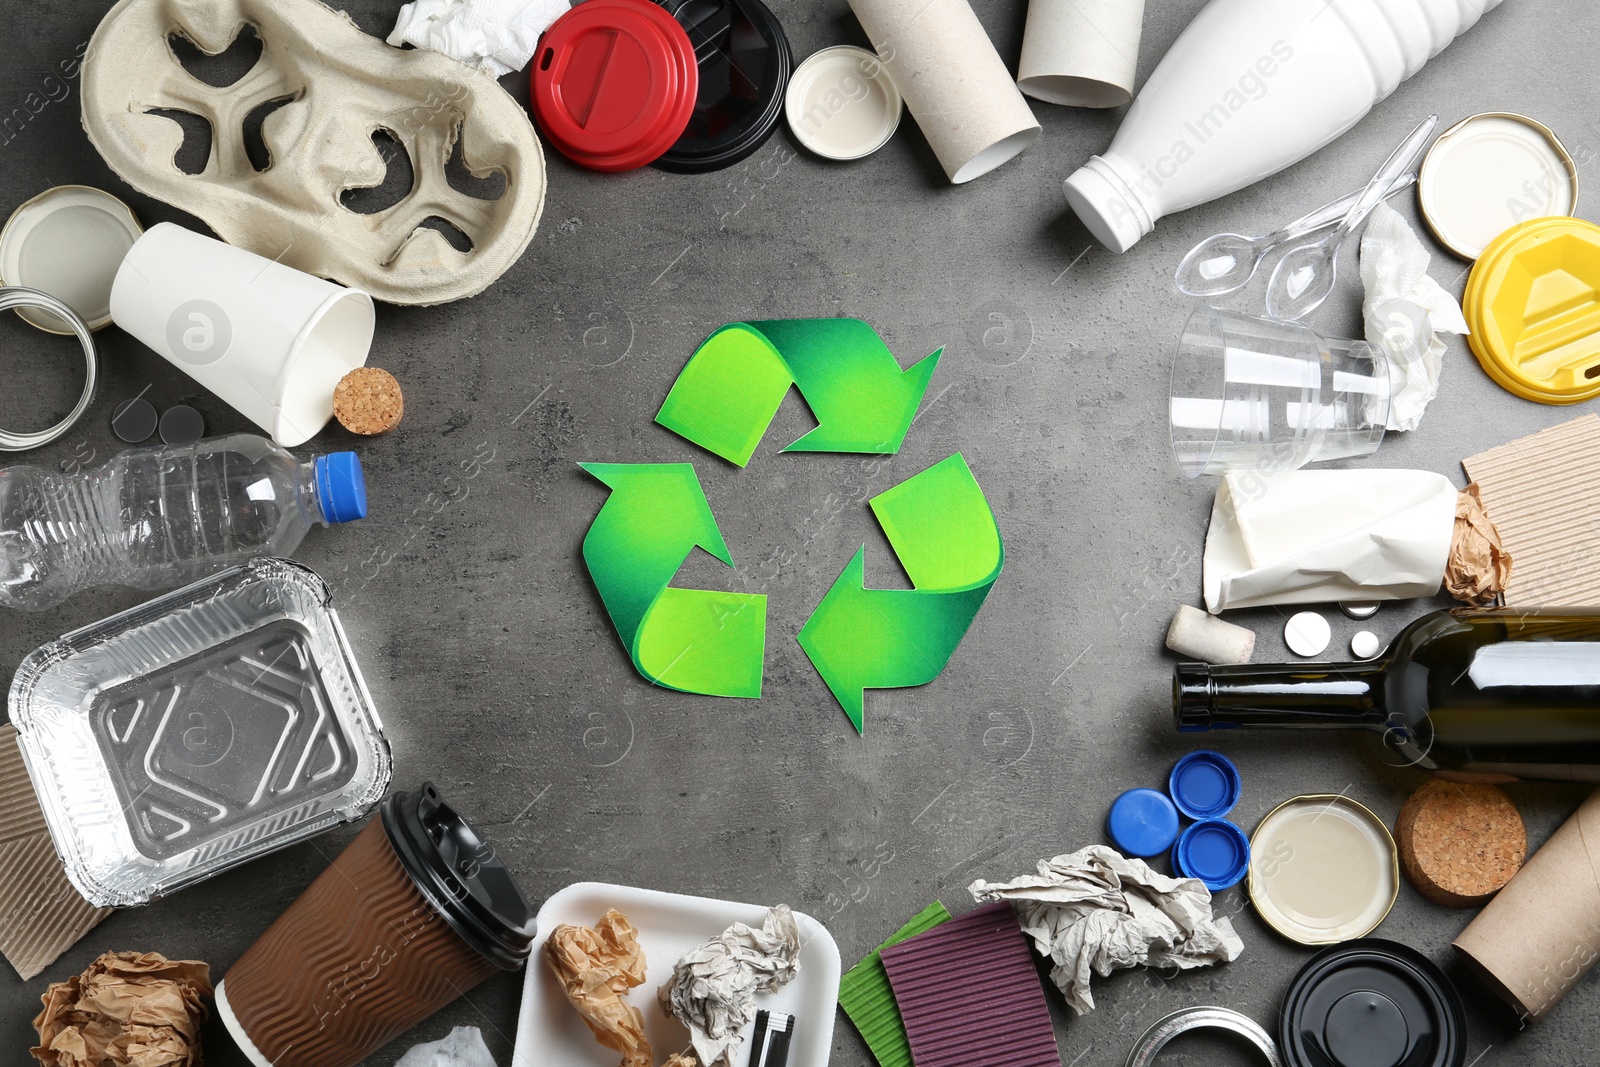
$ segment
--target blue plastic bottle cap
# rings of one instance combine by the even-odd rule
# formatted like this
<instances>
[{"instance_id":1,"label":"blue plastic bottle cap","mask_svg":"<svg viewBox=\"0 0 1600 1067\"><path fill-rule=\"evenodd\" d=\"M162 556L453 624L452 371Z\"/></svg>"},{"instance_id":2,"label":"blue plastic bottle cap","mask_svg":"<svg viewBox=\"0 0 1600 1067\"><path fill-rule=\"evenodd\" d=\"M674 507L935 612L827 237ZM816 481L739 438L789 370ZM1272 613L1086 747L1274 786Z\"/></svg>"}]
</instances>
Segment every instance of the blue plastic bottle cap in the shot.
<instances>
[{"instance_id":1,"label":"blue plastic bottle cap","mask_svg":"<svg viewBox=\"0 0 1600 1067\"><path fill-rule=\"evenodd\" d=\"M1242 789L1242 779L1236 766L1226 757L1218 752L1202 750L1188 754L1176 763L1169 776L1168 786L1171 797L1178 810L1188 817L1195 820L1218 819L1230 812L1238 802Z\"/></svg>"},{"instance_id":2,"label":"blue plastic bottle cap","mask_svg":"<svg viewBox=\"0 0 1600 1067\"><path fill-rule=\"evenodd\" d=\"M1189 826L1178 839L1172 855L1174 868L1183 876L1198 879L1214 893L1238 884L1249 868L1250 849L1249 840L1241 829L1229 821L1218 819L1206 819Z\"/></svg>"},{"instance_id":3,"label":"blue plastic bottle cap","mask_svg":"<svg viewBox=\"0 0 1600 1067\"><path fill-rule=\"evenodd\" d=\"M352 452L340 452L318 457L315 463L315 479L319 502L325 519L329 524L340 524L367 517L367 494L363 471L358 456Z\"/></svg>"},{"instance_id":4,"label":"blue plastic bottle cap","mask_svg":"<svg viewBox=\"0 0 1600 1067\"><path fill-rule=\"evenodd\" d=\"M1125 855L1139 857L1156 856L1171 847L1178 830L1178 816L1176 808L1167 796L1153 789L1137 788L1123 793L1113 802L1108 817L1108 833L1114 845Z\"/></svg>"}]
</instances>

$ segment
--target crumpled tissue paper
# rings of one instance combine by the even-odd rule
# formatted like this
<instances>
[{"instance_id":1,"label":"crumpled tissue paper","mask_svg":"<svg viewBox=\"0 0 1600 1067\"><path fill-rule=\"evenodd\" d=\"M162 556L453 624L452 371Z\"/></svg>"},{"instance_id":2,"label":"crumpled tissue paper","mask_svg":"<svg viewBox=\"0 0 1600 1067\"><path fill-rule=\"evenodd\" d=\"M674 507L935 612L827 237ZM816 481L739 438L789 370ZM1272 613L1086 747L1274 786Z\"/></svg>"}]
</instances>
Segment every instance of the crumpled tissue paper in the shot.
<instances>
[{"instance_id":1,"label":"crumpled tissue paper","mask_svg":"<svg viewBox=\"0 0 1600 1067\"><path fill-rule=\"evenodd\" d=\"M1394 368L1394 385L1387 430L1410 431L1419 425L1426 407L1437 393L1445 346L1440 331L1464 335L1470 332L1457 301L1426 273L1431 256L1401 215L1386 204L1380 203L1370 217L1360 245L1360 272L1365 289L1364 314L1366 340L1388 356Z\"/></svg>"},{"instance_id":2,"label":"crumpled tissue paper","mask_svg":"<svg viewBox=\"0 0 1600 1067\"><path fill-rule=\"evenodd\" d=\"M212 994L208 965L199 961L169 960L158 953L104 952L80 975L50 985L41 997L44 1007L33 1021L40 1043L29 1051L42 1064L57 1067L194 1067L203 1062L199 1028L207 1013L201 998Z\"/></svg>"},{"instance_id":3,"label":"crumpled tissue paper","mask_svg":"<svg viewBox=\"0 0 1600 1067\"><path fill-rule=\"evenodd\" d=\"M646 981L647 964L634 927L622 913L611 908L593 928L563 924L554 928L544 945L545 960L560 982L568 999L601 1045L621 1054L620 1067L653 1067L653 1052L644 1032L643 1013L624 999L628 991Z\"/></svg>"},{"instance_id":4,"label":"crumpled tissue paper","mask_svg":"<svg viewBox=\"0 0 1600 1067\"><path fill-rule=\"evenodd\" d=\"M415 1045L404 1054L394 1067L496 1067L478 1027L456 1027L442 1040Z\"/></svg>"},{"instance_id":5,"label":"crumpled tissue paper","mask_svg":"<svg viewBox=\"0 0 1600 1067\"><path fill-rule=\"evenodd\" d=\"M1051 977L1075 1012L1082 1015L1095 1007L1090 989L1091 971L1105 977L1116 969L1143 966L1191 969L1236 959L1244 946L1227 918L1213 918L1210 892L1199 880L1163 877L1139 859L1128 858L1106 846L1089 846L1075 853L1037 862L1038 875L1019 877L1007 883L974 882L967 888L978 902L1012 901L1024 932L1034 939L1036 950L1052 959Z\"/></svg>"},{"instance_id":6,"label":"crumpled tissue paper","mask_svg":"<svg viewBox=\"0 0 1600 1067\"><path fill-rule=\"evenodd\" d=\"M534 55L541 34L570 7L567 0L416 0L401 7L395 27L386 41L393 46L406 44L438 51L497 77L526 69Z\"/></svg>"},{"instance_id":7,"label":"crumpled tissue paper","mask_svg":"<svg viewBox=\"0 0 1600 1067\"><path fill-rule=\"evenodd\" d=\"M800 933L790 908L784 904L769 910L759 931L743 923L735 923L719 936L684 955L676 965L672 976L660 991L661 1006L689 1028L695 1053L704 1067L733 1067L733 1054L742 1043L742 1029L755 1019L755 994L772 992L790 982L799 972Z\"/></svg>"}]
</instances>

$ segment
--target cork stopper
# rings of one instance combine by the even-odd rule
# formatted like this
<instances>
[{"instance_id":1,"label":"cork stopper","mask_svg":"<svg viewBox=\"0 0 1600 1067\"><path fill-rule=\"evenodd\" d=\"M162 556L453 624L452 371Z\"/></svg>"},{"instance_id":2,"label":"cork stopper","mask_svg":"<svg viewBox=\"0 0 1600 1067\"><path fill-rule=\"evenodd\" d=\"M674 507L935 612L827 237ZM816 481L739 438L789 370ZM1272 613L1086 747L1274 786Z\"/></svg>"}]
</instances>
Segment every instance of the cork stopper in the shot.
<instances>
[{"instance_id":1,"label":"cork stopper","mask_svg":"<svg viewBox=\"0 0 1600 1067\"><path fill-rule=\"evenodd\" d=\"M1396 837L1402 867L1408 880L1426 899L1445 906L1465 908L1483 905L1514 876L1526 856L1526 831L1520 815L1507 795L1495 786L1432 780L1418 789L1403 806L1396 821Z\"/></svg>"},{"instance_id":2,"label":"cork stopper","mask_svg":"<svg viewBox=\"0 0 1600 1067\"><path fill-rule=\"evenodd\" d=\"M386 369L363 367L351 371L339 383L333 395L334 414L340 424L353 433L368 436L386 433L399 424L404 411L404 401L398 381Z\"/></svg>"}]
</instances>

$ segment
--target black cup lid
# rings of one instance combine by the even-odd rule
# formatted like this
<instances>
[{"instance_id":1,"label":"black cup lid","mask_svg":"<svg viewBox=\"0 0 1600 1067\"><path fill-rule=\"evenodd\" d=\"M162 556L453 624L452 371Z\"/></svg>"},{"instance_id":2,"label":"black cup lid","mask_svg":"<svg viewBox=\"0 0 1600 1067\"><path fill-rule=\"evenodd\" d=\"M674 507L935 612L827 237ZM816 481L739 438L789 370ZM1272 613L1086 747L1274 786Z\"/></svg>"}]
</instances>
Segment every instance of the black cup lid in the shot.
<instances>
[{"instance_id":1,"label":"black cup lid","mask_svg":"<svg viewBox=\"0 0 1600 1067\"><path fill-rule=\"evenodd\" d=\"M535 926L535 912L489 843L480 838L429 782L415 792L391 794L381 805L381 819L389 839L408 874L433 907L470 946L510 971L521 968L530 954Z\"/></svg>"},{"instance_id":2,"label":"black cup lid","mask_svg":"<svg viewBox=\"0 0 1600 1067\"><path fill-rule=\"evenodd\" d=\"M669 171L697 173L721 169L742 161L761 147L781 120L786 92L793 65L791 49L780 22L760 0L656 0L684 27L695 49L700 73L695 107L684 133L653 165Z\"/></svg>"},{"instance_id":3,"label":"black cup lid","mask_svg":"<svg viewBox=\"0 0 1600 1067\"><path fill-rule=\"evenodd\" d=\"M1306 963L1293 979L1280 1012L1279 1044L1288 1067L1461 1067L1465 1057L1465 1018L1458 994L1440 969L1428 958L1397 942L1374 938L1351 941L1325 949Z\"/></svg>"}]
</instances>

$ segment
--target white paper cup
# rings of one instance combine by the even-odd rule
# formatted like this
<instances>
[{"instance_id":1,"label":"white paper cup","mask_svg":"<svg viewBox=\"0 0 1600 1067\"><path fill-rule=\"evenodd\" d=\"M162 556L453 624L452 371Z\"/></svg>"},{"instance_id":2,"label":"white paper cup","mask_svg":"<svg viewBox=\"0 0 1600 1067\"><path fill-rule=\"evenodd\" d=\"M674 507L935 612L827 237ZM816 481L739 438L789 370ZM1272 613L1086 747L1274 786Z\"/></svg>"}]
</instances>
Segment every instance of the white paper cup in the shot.
<instances>
[{"instance_id":1,"label":"white paper cup","mask_svg":"<svg viewBox=\"0 0 1600 1067\"><path fill-rule=\"evenodd\" d=\"M1030 0L1017 83L1025 94L1048 103L1094 108L1112 108L1131 101L1145 4L1144 0Z\"/></svg>"},{"instance_id":2,"label":"white paper cup","mask_svg":"<svg viewBox=\"0 0 1600 1067\"><path fill-rule=\"evenodd\" d=\"M296 447L316 435L333 416L332 396L341 377L366 363L376 323L372 298L167 222L151 228L134 244L117 273L110 298L112 320L254 422L283 447Z\"/></svg>"}]
</instances>

